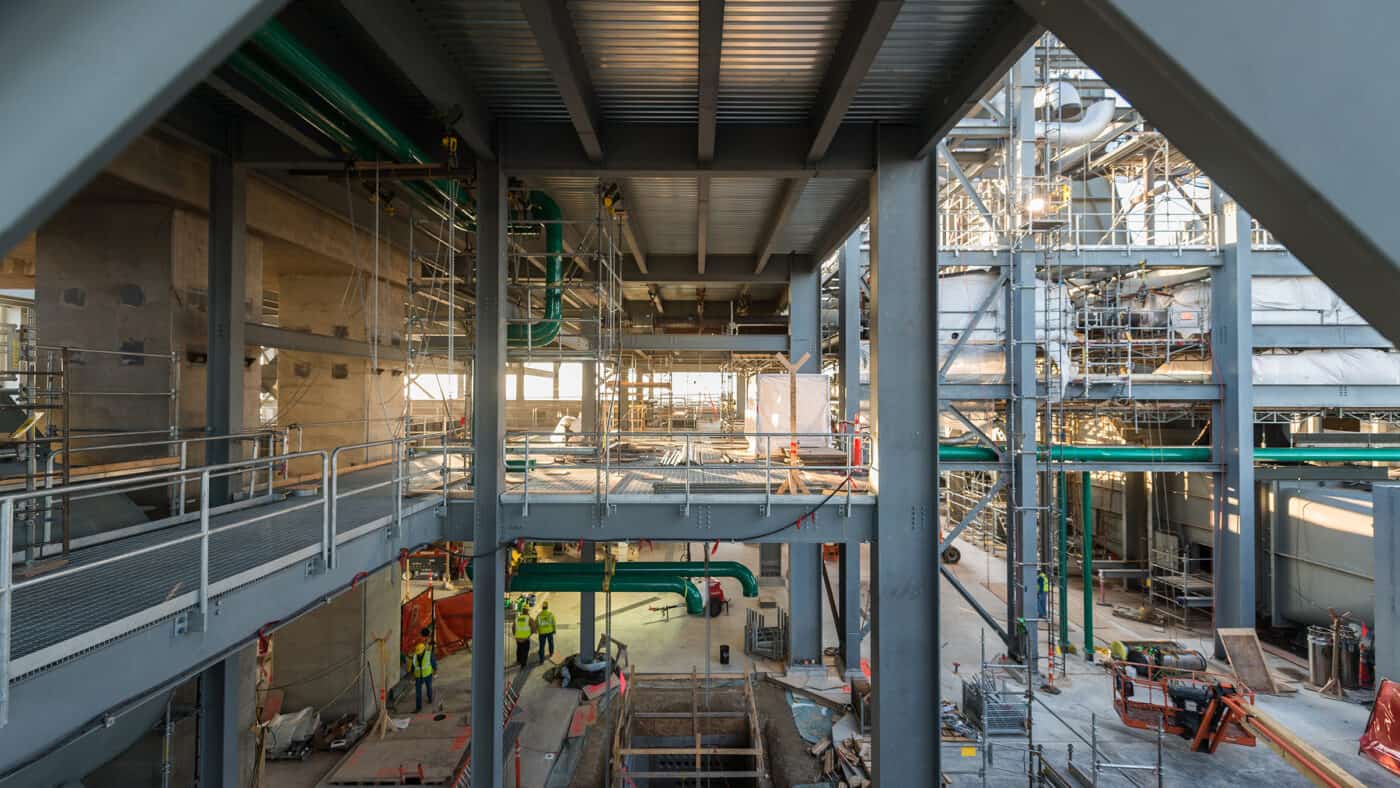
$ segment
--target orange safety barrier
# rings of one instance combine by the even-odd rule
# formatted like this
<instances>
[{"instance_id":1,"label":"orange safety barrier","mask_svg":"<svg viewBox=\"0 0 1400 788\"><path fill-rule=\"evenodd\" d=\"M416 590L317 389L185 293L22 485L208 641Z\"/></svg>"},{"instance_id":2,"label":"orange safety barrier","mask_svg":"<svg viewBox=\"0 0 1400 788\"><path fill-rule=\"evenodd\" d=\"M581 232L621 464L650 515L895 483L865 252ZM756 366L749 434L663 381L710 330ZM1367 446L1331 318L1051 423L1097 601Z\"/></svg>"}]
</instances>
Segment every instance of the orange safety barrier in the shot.
<instances>
[{"instance_id":1,"label":"orange safety barrier","mask_svg":"<svg viewBox=\"0 0 1400 788\"><path fill-rule=\"evenodd\" d=\"M471 638L473 618L472 612L473 592L466 592L454 596L438 599L434 602L435 632L435 653L439 658L467 647Z\"/></svg>"},{"instance_id":2,"label":"orange safety barrier","mask_svg":"<svg viewBox=\"0 0 1400 788\"><path fill-rule=\"evenodd\" d=\"M421 630L433 624L433 602L431 589L427 589L401 606L401 655L412 655L418 643L422 641Z\"/></svg>"}]
</instances>

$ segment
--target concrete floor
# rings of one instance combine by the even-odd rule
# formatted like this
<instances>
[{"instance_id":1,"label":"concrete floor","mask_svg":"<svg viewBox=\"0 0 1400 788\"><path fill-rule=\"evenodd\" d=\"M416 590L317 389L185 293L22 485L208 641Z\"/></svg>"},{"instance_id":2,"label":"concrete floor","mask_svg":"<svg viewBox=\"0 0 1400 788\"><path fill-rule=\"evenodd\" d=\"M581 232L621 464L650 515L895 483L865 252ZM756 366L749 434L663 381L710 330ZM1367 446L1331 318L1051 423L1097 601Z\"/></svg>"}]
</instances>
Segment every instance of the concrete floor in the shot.
<instances>
[{"instance_id":1,"label":"concrete floor","mask_svg":"<svg viewBox=\"0 0 1400 788\"><path fill-rule=\"evenodd\" d=\"M1091 717L1096 717L1102 757L1118 762L1150 765L1156 758L1155 734L1124 727L1112 709L1108 675L1099 667L1070 654L1066 674L1057 675L1058 696L1036 693L1033 737L994 738L988 785L1025 785L1027 743L1043 746L1048 760L1063 770L1067 745L1074 744L1077 762L1085 762ZM708 626L709 664L713 671L781 670L779 665L764 663L754 666L742 652L744 609L760 601L741 597L737 580L722 580L733 602L730 613L714 619L688 616L674 609L669 617L651 608L680 601L647 593L613 593L612 634L628 645L631 664L641 672L704 672ZM1369 715L1367 707L1326 699L1304 688L1295 694L1275 697L1259 696L1257 705L1325 753L1367 785L1394 784L1394 776L1356 754L1357 741ZM1311 785L1262 743L1252 749L1224 744L1214 755L1189 753L1183 740L1167 736L1162 747L1167 785L1235 786L1242 780L1264 780L1277 787ZM521 785L543 786L558 755L577 694L545 683L535 650L514 720L519 722ZM985 631L988 658L1001 653L1000 642L946 582L940 592L943 697L960 702L962 674L977 670L981 637ZM953 570L984 606L995 612L1004 610L1004 583L988 581L1002 574L1003 561L963 542L963 560ZM1162 628L1113 617L1109 606L1095 606L1096 639L1102 646L1115 639L1174 639L1210 652L1205 632ZM448 711L469 711L470 654L460 653L440 661L436 682L438 704ZM578 652L578 594L538 594L539 601L548 600L560 623L555 650L566 655ZM334 765L335 757L318 755L304 764L269 766L270 784L291 788L312 787ZM758 565L758 546L722 544L714 558ZM680 545L657 545L655 553L639 555L642 560L679 559ZM1071 642L1082 642L1080 604L1071 604ZM784 588L763 586L760 596L787 607ZM828 610L824 615L826 645L836 645L835 627ZM1111 601L1139 604L1137 595L1110 589ZM604 633L605 596L597 598L597 634ZM506 755L506 784L515 784L513 750ZM718 664L719 644L730 644L731 665ZM1101 785L1132 785L1120 776L1104 774ZM978 785L976 775L955 775L953 785ZM862 551L863 579L868 585L869 549ZM947 769L977 768L976 761L944 764ZM1135 773L1138 785L1153 785L1151 774ZM1274 669L1294 666L1270 656ZM518 673L512 662L504 677L510 682ZM1228 666L1216 663L1211 669L1228 674ZM411 687L407 698L404 713L412 709ZM1074 584L1070 596L1077 601L1080 587ZM863 656L869 657L870 639L863 644Z\"/></svg>"}]
</instances>

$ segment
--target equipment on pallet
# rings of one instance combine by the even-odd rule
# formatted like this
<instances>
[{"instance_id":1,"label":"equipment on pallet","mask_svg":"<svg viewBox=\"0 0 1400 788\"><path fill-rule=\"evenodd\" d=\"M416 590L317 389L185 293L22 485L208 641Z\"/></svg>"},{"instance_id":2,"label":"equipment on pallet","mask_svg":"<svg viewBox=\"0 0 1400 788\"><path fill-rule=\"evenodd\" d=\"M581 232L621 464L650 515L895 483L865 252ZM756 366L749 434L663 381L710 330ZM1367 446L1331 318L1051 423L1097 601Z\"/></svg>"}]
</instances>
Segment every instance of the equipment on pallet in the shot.
<instances>
[{"instance_id":1,"label":"equipment on pallet","mask_svg":"<svg viewBox=\"0 0 1400 788\"><path fill-rule=\"evenodd\" d=\"M1110 652L1114 659L1131 664L1152 666L1169 670L1181 670L1189 672L1201 672L1207 669L1207 658L1199 651L1182 647L1174 641L1114 641L1110 646Z\"/></svg>"}]
</instances>

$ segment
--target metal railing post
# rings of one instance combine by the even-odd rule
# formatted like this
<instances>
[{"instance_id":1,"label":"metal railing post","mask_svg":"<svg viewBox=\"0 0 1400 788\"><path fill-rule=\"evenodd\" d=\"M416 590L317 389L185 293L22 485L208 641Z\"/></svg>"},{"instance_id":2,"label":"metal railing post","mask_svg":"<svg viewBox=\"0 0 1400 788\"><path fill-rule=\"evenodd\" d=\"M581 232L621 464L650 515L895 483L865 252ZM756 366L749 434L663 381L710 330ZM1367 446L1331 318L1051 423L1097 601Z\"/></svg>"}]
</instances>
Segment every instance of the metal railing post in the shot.
<instances>
[{"instance_id":1,"label":"metal railing post","mask_svg":"<svg viewBox=\"0 0 1400 788\"><path fill-rule=\"evenodd\" d=\"M185 491L186 477L182 474L177 477L177 483L178 493L176 506L177 514L182 517L185 513ZM188 441L181 441L179 449L179 463L178 470L183 471L188 470Z\"/></svg>"},{"instance_id":2,"label":"metal railing post","mask_svg":"<svg viewBox=\"0 0 1400 788\"><path fill-rule=\"evenodd\" d=\"M248 468L248 499L252 500L256 494L257 472L255 467ZM253 455L251 459L257 461L261 456L261 445L259 440L255 437L253 441ZM225 440L228 444L230 458L234 456L234 440L231 436Z\"/></svg>"},{"instance_id":3,"label":"metal railing post","mask_svg":"<svg viewBox=\"0 0 1400 788\"><path fill-rule=\"evenodd\" d=\"M444 514L448 511L449 497L448 492L450 476L450 456L448 452L449 440L449 431L446 427L446 422L444 422L444 429L442 435L442 456L441 461L442 493L442 505ZM478 470L473 468L473 474Z\"/></svg>"},{"instance_id":4,"label":"metal railing post","mask_svg":"<svg viewBox=\"0 0 1400 788\"><path fill-rule=\"evenodd\" d=\"M394 440L395 463L395 493L394 520L396 532L401 532L402 522L402 506L404 494L404 459L406 452L406 439Z\"/></svg>"},{"instance_id":5,"label":"metal railing post","mask_svg":"<svg viewBox=\"0 0 1400 788\"><path fill-rule=\"evenodd\" d=\"M691 449L690 434L685 432L684 453L682 460L684 464L685 501L683 509L684 515L688 517L689 513L691 492L690 485L690 465Z\"/></svg>"},{"instance_id":6,"label":"metal railing post","mask_svg":"<svg viewBox=\"0 0 1400 788\"><path fill-rule=\"evenodd\" d=\"M209 506L210 484L210 470L206 469L200 475L200 583L198 591L198 606L200 631L204 631L207 627L210 573L209 562L209 539L210 517Z\"/></svg>"},{"instance_id":7,"label":"metal railing post","mask_svg":"<svg viewBox=\"0 0 1400 788\"><path fill-rule=\"evenodd\" d=\"M530 437L528 431L525 435L524 447L525 451L524 457L523 478L523 494L522 517L528 517L529 513L529 487L530 465L529 443ZM505 447L503 444L502 451L503 462L506 456Z\"/></svg>"},{"instance_id":8,"label":"metal railing post","mask_svg":"<svg viewBox=\"0 0 1400 788\"><path fill-rule=\"evenodd\" d=\"M13 546L14 502L12 498L0 499L0 728L8 723L9 682L12 622L12 562Z\"/></svg>"},{"instance_id":9,"label":"metal railing post","mask_svg":"<svg viewBox=\"0 0 1400 788\"><path fill-rule=\"evenodd\" d=\"M267 436L268 443L267 490L267 494L271 496L274 490L275 470L275 457L277 456L276 445L276 433L268 431Z\"/></svg>"},{"instance_id":10,"label":"metal railing post","mask_svg":"<svg viewBox=\"0 0 1400 788\"><path fill-rule=\"evenodd\" d=\"M338 460L341 450L337 448L331 452L328 459L323 453L322 460L322 492L325 499L325 531L323 549L323 562L328 570L334 568L336 553L336 538L338 530Z\"/></svg>"},{"instance_id":11,"label":"metal railing post","mask_svg":"<svg viewBox=\"0 0 1400 788\"><path fill-rule=\"evenodd\" d=\"M771 511L771 499L772 495L771 482L771 469L772 465L771 446L771 434L764 434L765 442L765 514Z\"/></svg>"}]
</instances>

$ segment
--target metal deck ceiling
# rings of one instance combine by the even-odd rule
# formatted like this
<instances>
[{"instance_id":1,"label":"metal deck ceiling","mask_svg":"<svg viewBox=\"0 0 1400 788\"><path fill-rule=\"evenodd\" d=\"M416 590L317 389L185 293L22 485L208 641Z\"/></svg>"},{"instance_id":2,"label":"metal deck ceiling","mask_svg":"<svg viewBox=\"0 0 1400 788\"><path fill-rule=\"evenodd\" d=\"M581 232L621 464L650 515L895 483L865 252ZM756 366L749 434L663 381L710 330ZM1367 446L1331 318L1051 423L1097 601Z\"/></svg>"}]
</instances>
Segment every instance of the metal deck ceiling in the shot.
<instances>
[{"instance_id":1,"label":"metal deck ceiling","mask_svg":"<svg viewBox=\"0 0 1400 788\"><path fill-rule=\"evenodd\" d=\"M850 0L727 0L725 4L723 43L720 65L718 118L720 123L806 123L811 112L819 89L846 20Z\"/></svg>"},{"instance_id":2,"label":"metal deck ceiling","mask_svg":"<svg viewBox=\"0 0 1400 788\"><path fill-rule=\"evenodd\" d=\"M694 124L697 119L699 7L697 0L654 2L647 0L575 0L569 6L584 55L587 60L603 115L610 120L656 123Z\"/></svg>"}]
</instances>

